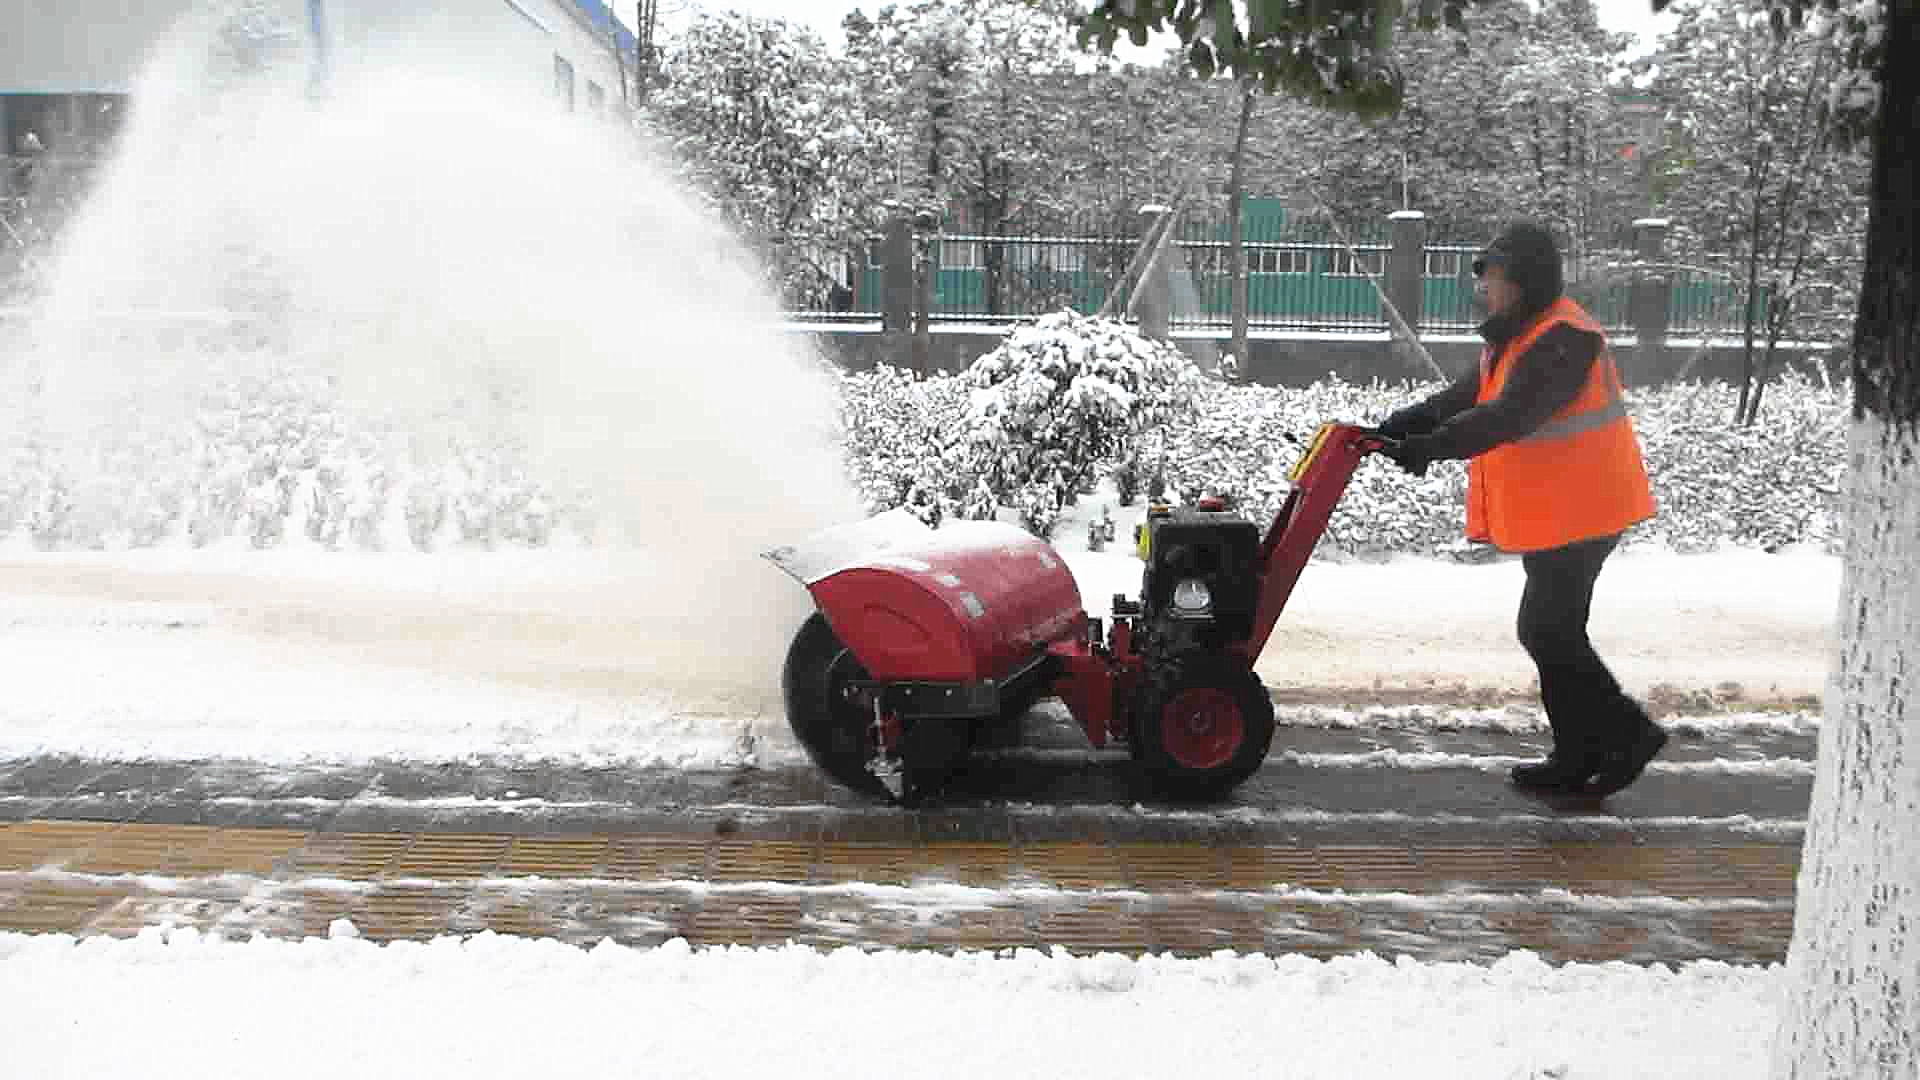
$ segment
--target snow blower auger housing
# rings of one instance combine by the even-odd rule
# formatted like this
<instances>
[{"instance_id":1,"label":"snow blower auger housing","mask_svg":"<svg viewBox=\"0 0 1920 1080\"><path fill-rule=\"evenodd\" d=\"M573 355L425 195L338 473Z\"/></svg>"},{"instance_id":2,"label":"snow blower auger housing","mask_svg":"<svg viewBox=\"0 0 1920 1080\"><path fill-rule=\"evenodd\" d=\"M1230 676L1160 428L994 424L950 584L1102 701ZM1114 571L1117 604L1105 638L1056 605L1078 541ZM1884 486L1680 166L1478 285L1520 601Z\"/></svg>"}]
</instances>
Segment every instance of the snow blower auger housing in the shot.
<instances>
[{"instance_id":1,"label":"snow blower auger housing","mask_svg":"<svg viewBox=\"0 0 1920 1080\"><path fill-rule=\"evenodd\" d=\"M1183 801L1218 798L1256 772L1266 755L1275 727L1271 700L1252 668L1361 457L1388 445L1368 428L1327 423L1290 473L1292 489L1266 533L1214 497L1181 507L1151 506L1136 541L1144 566L1139 597L1114 596L1110 620L1088 618L1073 576L1058 551L1013 525L960 521L932 530L904 510L891 511L768 553L768 557L809 588L818 609L799 630L786 657L783 687L790 724L812 759L835 780L857 790L910 803L937 789L962 763L987 725L1017 718L1045 696L1064 701L1094 747L1124 743L1162 796Z\"/></svg>"}]
</instances>

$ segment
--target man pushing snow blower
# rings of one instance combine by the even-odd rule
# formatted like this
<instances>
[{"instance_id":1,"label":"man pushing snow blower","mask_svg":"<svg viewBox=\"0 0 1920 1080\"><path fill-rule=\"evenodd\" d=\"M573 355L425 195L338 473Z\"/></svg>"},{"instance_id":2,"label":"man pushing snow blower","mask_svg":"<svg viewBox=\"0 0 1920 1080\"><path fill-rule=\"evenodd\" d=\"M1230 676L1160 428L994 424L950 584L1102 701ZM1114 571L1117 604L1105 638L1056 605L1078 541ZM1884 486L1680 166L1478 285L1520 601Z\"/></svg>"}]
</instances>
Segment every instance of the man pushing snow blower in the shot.
<instances>
[{"instance_id":1,"label":"man pushing snow blower","mask_svg":"<svg viewBox=\"0 0 1920 1080\"><path fill-rule=\"evenodd\" d=\"M1585 631L1594 578L1626 528L1654 513L1647 478L1605 337L1590 317L1561 293L1558 253L1543 230L1516 226L1477 263L1492 311L1480 370L1375 428L1326 423L1295 467L1286 501L1264 532L1216 497L1149 511L1141 532L1142 582L1138 596L1115 595L1108 619L1088 617L1075 579L1058 552L1015 525L965 521L934 531L900 509L767 553L811 592L817 607L788 650L782 683L790 725L815 764L849 788L910 803L938 790L990 728L1016 720L1041 697L1060 698L1094 746L1124 745L1160 794L1181 800L1218 798L1258 771L1274 735L1273 703L1253 668L1361 458L1378 451L1418 474L1437 457L1470 457L1469 535L1523 555L1527 580L1519 636L1537 663L1556 748L1549 760L1513 771L1521 786L1597 797L1631 784L1667 737L1621 689L1593 650Z\"/></svg>"},{"instance_id":2,"label":"man pushing snow blower","mask_svg":"<svg viewBox=\"0 0 1920 1080\"><path fill-rule=\"evenodd\" d=\"M1474 263L1476 294L1490 314L1478 329L1486 342L1479 365L1442 391L1393 413L1376 430L1390 442L1380 451L1417 476L1434 460L1468 459L1467 535L1521 556L1526 578L1517 619L1518 638L1537 666L1542 701L1554 737L1549 758L1512 769L1514 784L1550 793L1604 797L1630 786L1667 741L1667 735L1621 687L1589 642L1587 627L1595 579L1627 528L1654 515L1655 508L1638 440L1626 411L1619 372L1601 326L1563 291L1561 260L1550 232L1522 222L1503 231Z\"/></svg>"}]
</instances>

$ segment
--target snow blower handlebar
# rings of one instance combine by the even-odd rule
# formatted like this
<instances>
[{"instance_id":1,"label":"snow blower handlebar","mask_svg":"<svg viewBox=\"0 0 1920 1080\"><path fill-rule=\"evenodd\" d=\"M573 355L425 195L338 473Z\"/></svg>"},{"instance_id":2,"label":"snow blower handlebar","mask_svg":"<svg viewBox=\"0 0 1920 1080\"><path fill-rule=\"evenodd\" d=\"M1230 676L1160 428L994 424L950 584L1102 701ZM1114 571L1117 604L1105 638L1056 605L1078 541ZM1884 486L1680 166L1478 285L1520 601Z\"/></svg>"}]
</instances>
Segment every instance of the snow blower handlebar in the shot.
<instances>
[{"instance_id":1,"label":"snow blower handlebar","mask_svg":"<svg viewBox=\"0 0 1920 1080\"><path fill-rule=\"evenodd\" d=\"M1249 664L1259 659L1294 587L1362 457L1391 449L1398 443L1369 427L1339 423L1323 424L1289 474L1291 490L1266 533L1260 549L1260 592L1250 637L1240 646Z\"/></svg>"}]
</instances>

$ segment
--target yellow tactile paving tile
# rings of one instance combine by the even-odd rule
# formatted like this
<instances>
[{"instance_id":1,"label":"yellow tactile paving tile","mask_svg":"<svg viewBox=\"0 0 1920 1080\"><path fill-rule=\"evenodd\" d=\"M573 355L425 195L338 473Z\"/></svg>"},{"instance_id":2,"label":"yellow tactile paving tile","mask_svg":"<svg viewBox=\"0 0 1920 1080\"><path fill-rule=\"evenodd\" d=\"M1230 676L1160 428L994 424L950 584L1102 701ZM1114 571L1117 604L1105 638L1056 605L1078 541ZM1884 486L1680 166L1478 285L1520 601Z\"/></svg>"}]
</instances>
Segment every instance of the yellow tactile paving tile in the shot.
<instances>
[{"instance_id":1,"label":"yellow tactile paving tile","mask_svg":"<svg viewBox=\"0 0 1920 1080\"><path fill-rule=\"evenodd\" d=\"M1187 952L1208 952L1218 949L1232 949L1244 952L1261 951L1265 945L1265 937L1258 909L1225 907L1176 896L1158 904L1139 916L1147 935L1158 947Z\"/></svg>"},{"instance_id":2,"label":"yellow tactile paving tile","mask_svg":"<svg viewBox=\"0 0 1920 1080\"><path fill-rule=\"evenodd\" d=\"M231 899L186 898L157 895L134 895L108 907L95 916L85 928L85 932L118 936L132 936L149 927L161 925L196 929L205 932L213 930L222 919L239 907L239 902Z\"/></svg>"},{"instance_id":3,"label":"yellow tactile paving tile","mask_svg":"<svg viewBox=\"0 0 1920 1080\"><path fill-rule=\"evenodd\" d=\"M465 894L462 889L431 887L394 887L366 896L350 907L345 914L363 935L382 940L430 938L446 932L450 920Z\"/></svg>"},{"instance_id":4,"label":"yellow tactile paving tile","mask_svg":"<svg viewBox=\"0 0 1920 1080\"><path fill-rule=\"evenodd\" d=\"M945 841L926 845L922 850L924 855L924 874L929 879L976 887L991 888L1005 887L1012 874L1013 861L1008 845L1001 843Z\"/></svg>"},{"instance_id":5,"label":"yellow tactile paving tile","mask_svg":"<svg viewBox=\"0 0 1920 1080\"><path fill-rule=\"evenodd\" d=\"M31 870L50 865L59 865L78 855L118 827L117 823L39 820L11 824L5 833L0 833L0 870Z\"/></svg>"},{"instance_id":6,"label":"yellow tactile paving tile","mask_svg":"<svg viewBox=\"0 0 1920 1080\"><path fill-rule=\"evenodd\" d=\"M1729 953L1764 953L1777 951L1781 955L1785 954L1793 930L1793 912L1789 910L1748 912L1716 912L1708 916L1710 937L1715 946Z\"/></svg>"},{"instance_id":7,"label":"yellow tactile paving tile","mask_svg":"<svg viewBox=\"0 0 1920 1080\"><path fill-rule=\"evenodd\" d=\"M1789 895L1798 860L1797 849L1781 844L1727 844L1691 847L1587 843L1554 845L1565 867L1561 877L1570 891L1621 896L1728 897Z\"/></svg>"},{"instance_id":8,"label":"yellow tactile paving tile","mask_svg":"<svg viewBox=\"0 0 1920 1080\"><path fill-rule=\"evenodd\" d=\"M1116 883L1145 891L1166 892L1225 889L1230 879L1227 856L1223 850L1205 846L1141 843L1117 843L1111 847L1121 870Z\"/></svg>"},{"instance_id":9,"label":"yellow tactile paving tile","mask_svg":"<svg viewBox=\"0 0 1920 1080\"><path fill-rule=\"evenodd\" d=\"M1125 879L1119 855L1111 846L1061 841L1023 844L1014 849L1013 860L1016 875L1071 889L1106 889L1124 887Z\"/></svg>"},{"instance_id":10,"label":"yellow tactile paving tile","mask_svg":"<svg viewBox=\"0 0 1920 1080\"><path fill-rule=\"evenodd\" d=\"M1416 848L1418 862L1430 889L1434 884L1484 891L1529 891L1544 888L1565 887L1567 867L1552 850L1544 847L1463 845L1433 845Z\"/></svg>"},{"instance_id":11,"label":"yellow tactile paving tile","mask_svg":"<svg viewBox=\"0 0 1920 1080\"><path fill-rule=\"evenodd\" d=\"M1793 895L1797 883L1800 850L1797 845L1766 844L1723 844L1710 846L1706 849L1720 865L1746 888L1749 893Z\"/></svg>"},{"instance_id":12,"label":"yellow tactile paving tile","mask_svg":"<svg viewBox=\"0 0 1920 1080\"><path fill-rule=\"evenodd\" d=\"M827 946L847 944L901 948L921 947L927 939L933 916L914 911L882 906L877 907L853 900L828 900L811 903L806 914L805 932L794 937L800 943ZM688 937L697 943L723 943L724 929L717 922L704 923L705 938Z\"/></svg>"},{"instance_id":13,"label":"yellow tactile paving tile","mask_svg":"<svg viewBox=\"0 0 1920 1080\"><path fill-rule=\"evenodd\" d=\"M139 886L131 882L96 883L82 880L62 879L51 881L29 881L13 897L13 902L0 909L0 930L43 933L81 933L98 916L140 891Z\"/></svg>"},{"instance_id":14,"label":"yellow tactile paving tile","mask_svg":"<svg viewBox=\"0 0 1920 1080\"><path fill-rule=\"evenodd\" d=\"M973 910L957 910L940 912L926 921L923 941L929 947L947 949L998 949L1032 944L1025 913L1017 908L1002 907Z\"/></svg>"},{"instance_id":15,"label":"yellow tactile paving tile","mask_svg":"<svg viewBox=\"0 0 1920 1080\"><path fill-rule=\"evenodd\" d=\"M1233 847L1225 850L1228 887L1237 890L1266 890L1278 887L1333 889L1333 878L1312 846L1297 847Z\"/></svg>"},{"instance_id":16,"label":"yellow tactile paving tile","mask_svg":"<svg viewBox=\"0 0 1920 1080\"><path fill-rule=\"evenodd\" d=\"M706 899L688 927L689 939L700 942L724 942L748 945L776 944L806 936L808 932L808 902L800 897L762 896L747 898L717 895Z\"/></svg>"},{"instance_id":17,"label":"yellow tactile paving tile","mask_svg":"<svg viewBox=\"0 0 1920 1080\"><path fill-rule=\"evenodd\" d=\"M170 874L194 852L206 848L215 830L202 826L171 826L127 824L103 834L85 850L75 854L66 864L67 869L77 872L101 874L143 873Z\"/></svg>"},{"instance_id":18,"label":"yellow tactile paving tile","mask_svg":"<svg viewBox=\"0 0 1920 1080\"><path fill-rule=\"evenodd\" d=\"M459 880L493 876L509 851L513 838L503 834L422 834L385 864L384 877L399 879L414 878L438 880Z\"/></svg>"},{"instance_id":19,"label":"yellow tactile paving tile","mask_svg":"<svg viewBox=\"0 0 1920 1080\"><path fill-rule=\"evenodd\" d=\"M706 872L707 841L681 838L623 837L614 842L604 861L604 875L610 878L625 880L701 880Z\"/></svg>"},{"instance_id":20,"label":"yellow tactile paving tile","mask_svg":"<svg viewBox=\"0 0 1920 1080\"><path fill-rule=\"evenodd\" d=\"M809 841L777 841L721 840L709 846L706 878L714 882L733 883L762 881L800 885L810 880L817 855L817 845Z\"/></svg>"},{"instance_id":21,"label":"yellow tactile paving tile","mask_svg":"<svg viewBox=\"0 0 1920 1080\"><path fill-rule=\"evenodd\" d=\"M1319 845L1316 851L1333 887L1350 892L1418 892L1428 887L1428 878L1410 849L1394 846L1352 845Z\"/></svg>"},{"instance_id":22,"label":"yellow tactile paving tile","mask_svg":"<svg viewBox=\"0 0 1920 1080\"><path fill-rule=\"evenodd\" d=\"M368 880L379 876L392 861L413 844L414 836L406 834L356 833L321 834L292 855L289 860L289 869L298 876L335 877L350 880Z\"/></svg>"},{"instance_id":23,"label":"yellow tactile paving tile","mask_svg":"<svg viewBox=\"0 0 1920 1080\"><path fill-rule=\"evenodd\" d=\"M526 900L503 901L483 905L470 902L449 917L448 930L457 933L476 933L487 930L498 934L531 937L552 937L562 928L547 910Z\"/></svg>"},{"instance_id":24,"label":"yellow tactile paving tile","mask_svg":"<svg viewBox=\"0 0 1920 1080\"><path fill-rule=\"evenodd\" d=\"M1123 900L1097 900L1084 905L1037 914L1030 921L1033 938L1072 949L1087 950L1142 951L1154 945L1144 918L1149 909L1146 904Z\"/></svg>"},{"instance_id":25,"label":"yellow tactile paving tile","mask_svg":"<svg viewBox=\"0 0 1920 1080\"><path fill-rule=\"evenodd\" d=\"M866 882L891 885L907 885L929 873L930 863L910 845L853 841L828 840L821 842L813 873L813 880L827 883L850 882Z\"/></svg>"},{"instance_id":26,"label":"yellow tactile paving tile","mask_svg":"<svg viewBox=\"0 0 1920 1080\"><path fill-rule=\"evenodd\" d=\"M607 837L567 838L541 837L516 837L502 860L499 871L503 876L528 876L548 878L581 878L596 876L613 842Z\"/></svg>"}]
</instances>

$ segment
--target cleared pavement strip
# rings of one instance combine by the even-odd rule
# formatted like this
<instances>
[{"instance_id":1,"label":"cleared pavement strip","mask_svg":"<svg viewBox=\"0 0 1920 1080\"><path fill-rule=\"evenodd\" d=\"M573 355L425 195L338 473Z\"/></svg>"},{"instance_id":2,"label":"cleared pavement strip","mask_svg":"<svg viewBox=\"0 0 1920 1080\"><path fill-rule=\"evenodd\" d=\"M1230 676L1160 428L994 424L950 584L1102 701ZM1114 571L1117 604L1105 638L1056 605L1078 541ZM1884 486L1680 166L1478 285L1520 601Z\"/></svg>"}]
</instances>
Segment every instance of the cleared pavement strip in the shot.
<instances>
[{"instance_id":1,"label":"cleared pavement strip","mask_svg":"<svg viewBox=\"0 0 1920 1080\"><path fill-rule=\"evenodd\" d=\"M588 943L605 938L646 945L681 936L697 944L799 942L940 948L1051 947L1195 953L1216 949L1331 954L1368 949L1426 959L1490 958L1515 948L1532 948L1553 961L1781 960L1789 937L1797 844L1726 839L1657 845L1629 835L1579 842L1202 844L1083 840L857 839L825 832L810 838L713 833L519 835L465 832L344 832L30 820L0 826L0 930L126 935L154 925L190 926L227 936L321 934L342 917L371 939L394 940L490 930Z\"/></svg>"}]
</instances>

